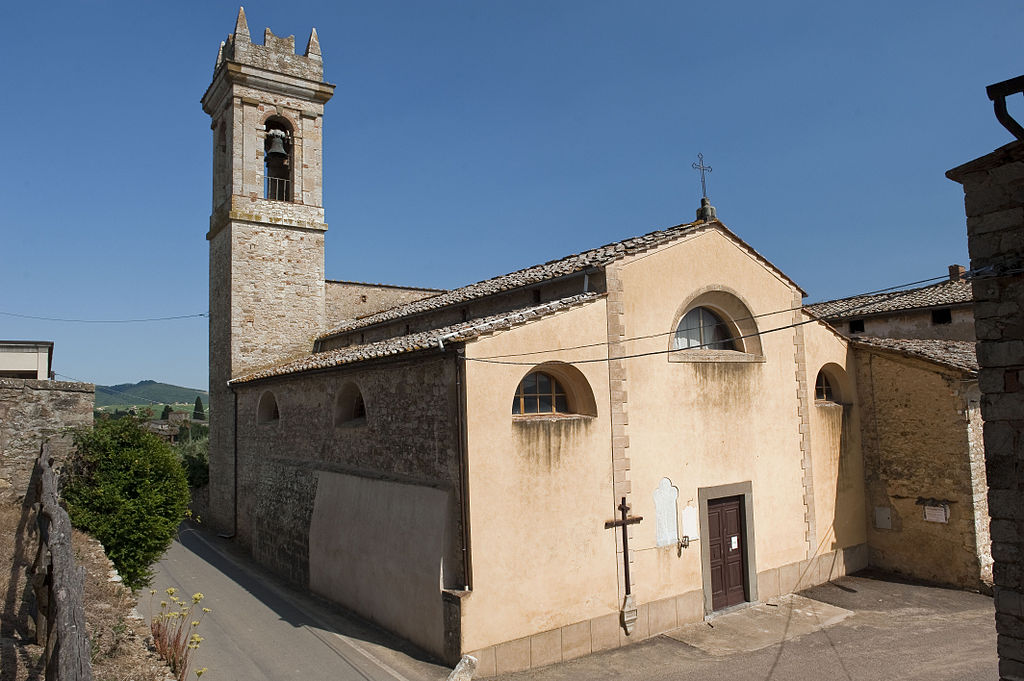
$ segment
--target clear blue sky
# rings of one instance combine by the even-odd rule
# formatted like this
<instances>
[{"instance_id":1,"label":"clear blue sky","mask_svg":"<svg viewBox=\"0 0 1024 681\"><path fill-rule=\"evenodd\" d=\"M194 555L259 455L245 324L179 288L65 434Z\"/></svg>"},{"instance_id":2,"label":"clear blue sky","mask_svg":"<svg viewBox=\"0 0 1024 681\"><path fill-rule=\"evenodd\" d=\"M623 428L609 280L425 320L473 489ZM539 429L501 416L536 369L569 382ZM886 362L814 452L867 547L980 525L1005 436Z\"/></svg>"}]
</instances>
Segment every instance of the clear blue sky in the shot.
<instances>
[{"instance_id":1,"label":"clear blue sky","mask_svg":"<svg viewBox=\"0 0 1024 681\"><path fill-rule=\"evenodd\" d=\"M1024 73L1020 43L1024 6L1019 0L883 2L735 2L507 1L303 2L247 2L249 27L256 40L266 25L304 46L312 25L318 28L328 81L338 85L326 113L325 165L328 278L448 288L692 219L700 197L699 176L689 167L700 151L714 170L708 177L708 193L725 223L804 287L811 302L940 275L949 263L967 261L962 192L943 172L1011 140L993 116L984 86ZM0 312L67 318L120 319L206 312L212 137L198 101L210 81L219 43L233 28L238 4L218 0L166 2L95 0L88 2L18 2L5 5L0 77L4 122L0 146ZM0 339L55 340L54 369L61 374L103 384L153 379L194 387L207 386L206 319L138 324L84 324L32 321L0 315ZM1024 121L1024 97L1012 107Z\"/></svg>"}]
</instances>

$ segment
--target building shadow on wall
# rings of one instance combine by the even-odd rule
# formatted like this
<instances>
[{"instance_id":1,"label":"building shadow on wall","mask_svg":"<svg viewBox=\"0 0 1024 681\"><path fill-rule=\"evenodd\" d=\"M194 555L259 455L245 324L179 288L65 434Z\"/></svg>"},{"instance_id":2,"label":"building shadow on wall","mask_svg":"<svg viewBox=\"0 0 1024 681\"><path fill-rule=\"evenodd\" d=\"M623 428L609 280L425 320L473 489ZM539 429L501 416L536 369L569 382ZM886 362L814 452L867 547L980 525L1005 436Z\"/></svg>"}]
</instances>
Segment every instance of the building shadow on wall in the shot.
<instances>
[{"instance_id":1,"label":"building shadow on wall","mask_svg":"<svg viewBox=\"0 0 1024 681\"><path fill-rule=\"evenodd\" d=\"M199 561L215 569L275 613L279 619L293 627L324 631L390 649L418 661L441 665L440 661L407 641L344 609L340 606L287 583L254 563L243 549L229 540L218 537L208 530L185 521L180 528L177 543Z\"/></svg>"}]
</instances>

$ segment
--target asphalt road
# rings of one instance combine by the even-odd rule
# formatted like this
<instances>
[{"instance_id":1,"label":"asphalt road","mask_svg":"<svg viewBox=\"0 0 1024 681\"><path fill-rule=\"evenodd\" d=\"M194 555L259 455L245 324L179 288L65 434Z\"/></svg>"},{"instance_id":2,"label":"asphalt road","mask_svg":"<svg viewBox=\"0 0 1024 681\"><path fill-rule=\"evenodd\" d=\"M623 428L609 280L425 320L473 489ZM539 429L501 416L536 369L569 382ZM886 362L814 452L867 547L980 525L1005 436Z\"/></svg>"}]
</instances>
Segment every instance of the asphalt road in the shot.
<instances>
[{"instance_id":1,"label":"asphalt road","mask_svg":"<svg viewBox=\"0 0 1024 681\"><path fill-rule=\"evenodd\" d=\"M183 524L178 538L157 566L153 584L156 610L167 586L176 588L185 599L198 591L205 595L202 605L212 608L198 629L204 639L193 660L193 669L208 668L203 681L277 681L288 679L347 681L432 681L445 679L450 670L427 660L411 646L366 623L331 608L326 602L297 592L247 563L230 543ZM139 598L141 615L149 618L148 593Z\"/></svg>"}]
</instances>

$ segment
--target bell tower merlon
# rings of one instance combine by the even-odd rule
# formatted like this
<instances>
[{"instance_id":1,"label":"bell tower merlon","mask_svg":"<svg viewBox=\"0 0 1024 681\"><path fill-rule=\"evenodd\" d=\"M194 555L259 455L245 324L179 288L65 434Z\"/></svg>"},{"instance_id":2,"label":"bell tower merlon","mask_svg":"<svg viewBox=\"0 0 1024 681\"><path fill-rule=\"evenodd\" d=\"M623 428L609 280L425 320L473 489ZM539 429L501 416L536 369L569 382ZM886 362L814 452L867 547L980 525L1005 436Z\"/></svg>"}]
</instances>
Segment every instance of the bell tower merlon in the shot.
<instances>
[{"instance_id":1,"label":"bell tower merlon","mask_svg":"<svg viewBox=\"0 0 1024 681\"><path fill-rule=\"evenodd\" d=\"M324 216L322 182L322 138L324 105L332 96L336 86L323 82L323 65L317 33L312 30L304 55L295 54L295 37L279 38L267 28L262 45L252 43L244 11L240 8L234 32L220 45L212 81L201 100L204 111L210 115L213 135L212 209L207 236L210 246L210 421L211 523L223 530L234 530L234 458L235 402L228 381L248 371L311 352L314 337L323 330L325 320Z\"/></svg>"}]
</instances>

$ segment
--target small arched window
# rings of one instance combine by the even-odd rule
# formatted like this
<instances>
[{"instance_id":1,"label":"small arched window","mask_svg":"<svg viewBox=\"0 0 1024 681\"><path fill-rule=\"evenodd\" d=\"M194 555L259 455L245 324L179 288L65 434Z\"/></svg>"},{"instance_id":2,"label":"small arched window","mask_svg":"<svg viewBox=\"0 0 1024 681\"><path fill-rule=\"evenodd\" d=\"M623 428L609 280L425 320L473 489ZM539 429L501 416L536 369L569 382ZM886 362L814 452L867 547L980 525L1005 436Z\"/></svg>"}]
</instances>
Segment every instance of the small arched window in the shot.
<instances>
[{"instance_id":1,"label":"small arched window","mask_svg":"<svg viewBox=\"0 0 1024 681\"><path fill-rule=\"evenodd\" d=\"M269 391L265 391L260 398L257 409L257 422L260 424L266 424L276 422L280 419L280 415L276 398L273 393Z\"/></svg>"},{"instance_id":2,"label":"small arched window","mask_svg":"<svg viewBox=\"0 0 1024 681\"><path fill-rule=\"evenodd\" d=\"M519 384L512 405L512 413L520 415L531 414L569 413L569 404L567 394L557 379L549 374L541 371L535 371L528 374Z\"/></svg>"},{"instance_id":3,"label":"small arched window","mask_svg":"<svg viewBox=\"0 0 1024 681\"><path fill-rule=\"evenodd\" d=\"M340 390L335 405L335 425L360 425L366 422L367 413L365 403L361 392L356 384L348 381Z\"/></svg>"},{"instance_id":4,"label":"small arched window","mask_svg":"<svg viewBox=\"0 0 1024 681\"><path fill-rule=\"evenodd\" d=\"M816 381L815 388L815 397L816 401L820 401L835 402L835 393L832 385L824 371L819 371Z\"/></svg>"},{"instance_id":5,"label":"small arched window","mask_svg":"<svg viewBox=\"0 0 1024 681\"><path fill-rule=\"evenodd\" d=\"M682 349L695 348L713 350L736 350L737 346L731 329L717 313L706 307L695 307L686 313L680 321L675 332L674 341L674 349Z\"/></svg>"},{"instance_id":6,"label":"small arched window","mask_svg":"<svg viewBox=\"0 0 1024 681\"><path fill-rule=\"evenodd\" d=\"M292 159L293 143L290 125L282 119L273 118L268 120L265 126L266 132L264 140L264 198L280 201L291 201L292 194L291 177L293 164Z\"/></svg>"}]
</instances>

